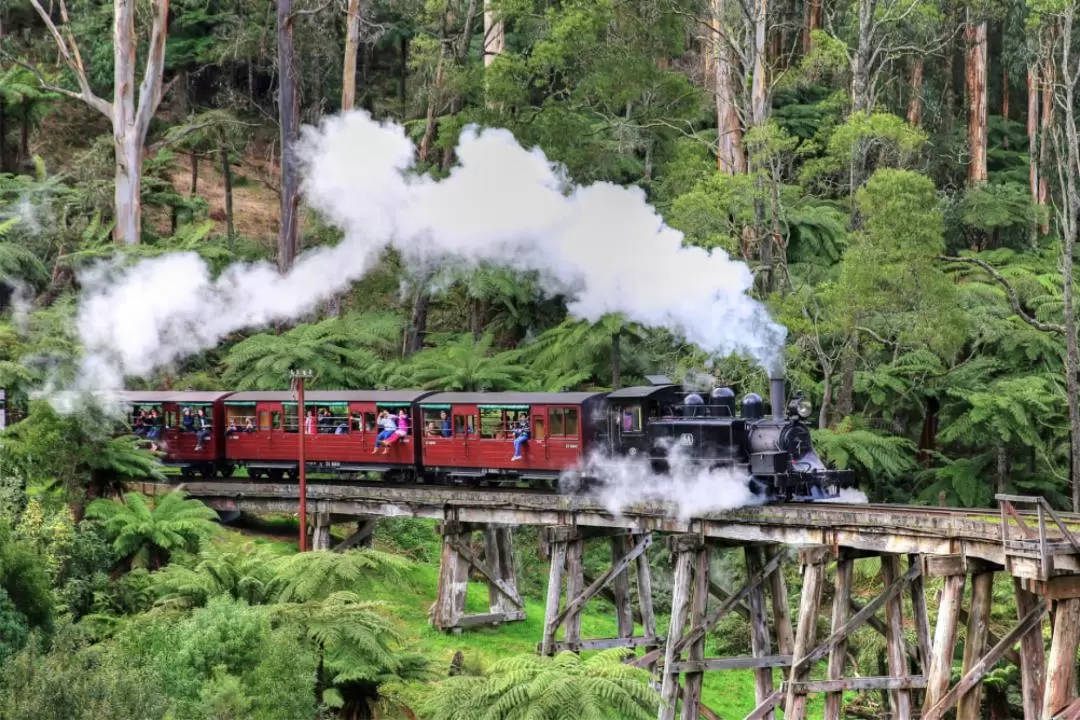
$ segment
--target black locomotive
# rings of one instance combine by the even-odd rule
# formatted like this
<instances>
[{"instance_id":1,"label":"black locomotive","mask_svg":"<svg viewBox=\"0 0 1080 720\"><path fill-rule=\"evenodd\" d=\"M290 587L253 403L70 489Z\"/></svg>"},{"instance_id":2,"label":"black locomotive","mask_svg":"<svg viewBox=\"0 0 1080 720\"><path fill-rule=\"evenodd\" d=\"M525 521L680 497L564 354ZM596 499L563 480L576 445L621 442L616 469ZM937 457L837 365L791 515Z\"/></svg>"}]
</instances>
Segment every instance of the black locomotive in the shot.
<instances>
[{"instance_id":1,"label":"black locomotive","mask_svg":"<svg viewBox=\"0 0 1080 720\"><path fill-rule=\"evenodd\" d=\"M826 500L837 497L842 489L855 484L853 471L827 468L815 452L807 422L812 410L811 403L800 392L784 407L784 379L772 379L771 384L771 413L767 414L763 399L756 392L744 395L737 413L735 393L728 387L717 387L706 396L669 384L615 391L607 397L615 417L629 418L621 427L613 428L613 448L626 456L645 456L657 474L728 468L749 476L750 490L772 502ZM636 429L629 417L645 417L638 433L627 431Z\"/></svg>"}]
</instances>

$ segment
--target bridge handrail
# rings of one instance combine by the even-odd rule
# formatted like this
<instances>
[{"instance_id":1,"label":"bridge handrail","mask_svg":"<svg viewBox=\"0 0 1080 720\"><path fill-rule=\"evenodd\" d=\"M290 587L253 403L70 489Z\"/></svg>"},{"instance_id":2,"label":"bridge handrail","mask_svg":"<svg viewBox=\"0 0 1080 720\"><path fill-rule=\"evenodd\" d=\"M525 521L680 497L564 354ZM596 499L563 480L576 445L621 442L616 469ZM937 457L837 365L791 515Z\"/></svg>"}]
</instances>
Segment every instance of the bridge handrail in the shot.
<instances>
[{"instance_id":1,"label":"bridge handrail","mask_svg":"<svg viewBox=\"0 0 1080 720\"><path fill-rule=\"evenodd\" d=\"M1030 537L1032 531L1017 512L1014 505L1019 504L1035 505L1038 523L1037 534L1039 544L1040 556L1045 561L1047 555L1046 548L1046 515L1050 516L1064 537L1078 554L1080 554L1080 540L1069 529L1060 516L1043 496L1025 496L1000 493L995 495L995 499L999 502L1002 526L1002 538L1003 544L1007 544L1009 540L1009 516L1015 519L1019 529Z\"/></svg>"}]
</instances>

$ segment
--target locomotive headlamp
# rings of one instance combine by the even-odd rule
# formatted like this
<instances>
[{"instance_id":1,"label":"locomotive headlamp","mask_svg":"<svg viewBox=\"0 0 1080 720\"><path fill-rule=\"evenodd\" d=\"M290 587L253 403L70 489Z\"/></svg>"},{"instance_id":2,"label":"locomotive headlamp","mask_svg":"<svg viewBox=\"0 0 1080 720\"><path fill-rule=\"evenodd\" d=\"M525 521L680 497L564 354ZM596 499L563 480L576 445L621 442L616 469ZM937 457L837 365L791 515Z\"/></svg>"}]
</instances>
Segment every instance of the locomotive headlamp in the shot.
<instances>
[{"instance_id":1,"label":"locomotive headlamp","mask_svg":"<svg viewBox=\"0 0 1080 720\"><path fill-rule=\"evenodd\" d=\"M812 411L812 404L810 400L804 396L802 392L798 392L788 404L789 416L797 416L803 419L807 419L810 415Z\"/></svg>"}]
</instances>

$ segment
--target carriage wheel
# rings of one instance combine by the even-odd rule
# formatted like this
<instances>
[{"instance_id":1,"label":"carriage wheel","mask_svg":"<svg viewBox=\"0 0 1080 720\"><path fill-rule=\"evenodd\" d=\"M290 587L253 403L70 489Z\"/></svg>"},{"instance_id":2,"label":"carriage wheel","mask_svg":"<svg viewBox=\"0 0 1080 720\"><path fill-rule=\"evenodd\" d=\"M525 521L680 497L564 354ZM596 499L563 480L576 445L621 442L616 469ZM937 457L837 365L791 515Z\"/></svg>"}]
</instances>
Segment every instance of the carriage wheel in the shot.
<instances>
[{"instance_id":1,"label":"carriage wheel","mask_svg":"<svg viewBox=\"0 0 1080 720\"><path fill-rule=\"evenodd\" d=\"M236 469L235 465L229 464L225 464L220 467L219 471L222 478L228 478L232 477Z\"/></svg>"}]
</instances>

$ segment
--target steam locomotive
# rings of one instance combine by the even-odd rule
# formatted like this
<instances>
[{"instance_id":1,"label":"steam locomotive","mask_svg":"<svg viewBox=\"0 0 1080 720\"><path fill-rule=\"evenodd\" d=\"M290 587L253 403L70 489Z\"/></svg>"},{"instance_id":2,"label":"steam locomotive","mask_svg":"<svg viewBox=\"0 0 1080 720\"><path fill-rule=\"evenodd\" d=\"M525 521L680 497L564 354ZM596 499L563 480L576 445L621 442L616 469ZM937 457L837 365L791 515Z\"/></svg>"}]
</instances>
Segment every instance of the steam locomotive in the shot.
<instances>
[{"instance_id":1,"label":"steam locomotive","mask_svg":"<svg viewBox=\"0 0 1080 720\"><path fill-rule=\"evenodd\" d=\"M829 499L854 480L851 472L827 468L814 451L807 423L812 405L799 393L785 407L783 379L771 382L771 414L767 415L763 399L755 393L744 395L737 409L733 390L720 386L704 396L659 376L650 376L650 384L605 392L448 392L405 390L308 391L303 409L290 391L124 391L109 398L128 409L128 426L185 478L225 479L243 467L250 480L291 481L298 476L299 437L304 434L305 467L312 483L377 477L387 483L528 486L574 491L578 484L565 482L612 457L657 474L729 470L746 479L752 491L772 501L809 501ZM384 435L388 416L399 433ZM590 484L604 482L603 473L584 478ZM525 427L526 442L514 444Z\"/></svg>"},{"instance_id":2,"label":"steam locomotive","mask_svg":"<svg viewBox=\"0 0 1080 720\"><path fill-rule=\"evenodd\" d=\"M814 450L807 420L813 410L810 402L800 391L784 406L784 379L774 378L771 382L771 415L766 415L763 399L756 393L744 395L737 415L735 393L728 387L714 388L706 399L696 392L684 392L680 402L647 422L646 431L649 461L654 471L661 474L671 472L673 463L704 469L732 468L748 475L751 491L772 501L805 501L824 500L838 496L841 489L855 484L852 471L827 468Z\"/></svg>"}]
</instances>

